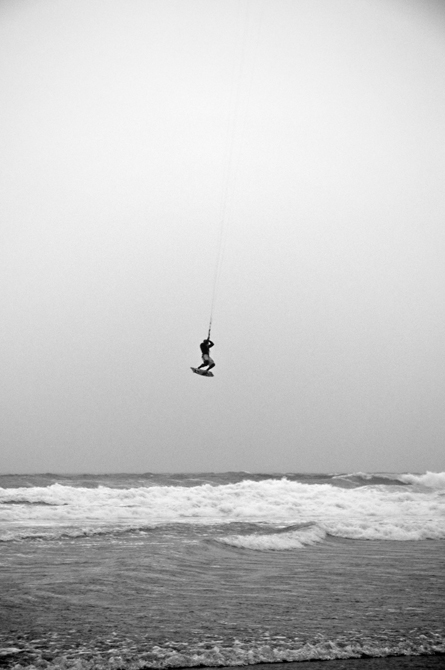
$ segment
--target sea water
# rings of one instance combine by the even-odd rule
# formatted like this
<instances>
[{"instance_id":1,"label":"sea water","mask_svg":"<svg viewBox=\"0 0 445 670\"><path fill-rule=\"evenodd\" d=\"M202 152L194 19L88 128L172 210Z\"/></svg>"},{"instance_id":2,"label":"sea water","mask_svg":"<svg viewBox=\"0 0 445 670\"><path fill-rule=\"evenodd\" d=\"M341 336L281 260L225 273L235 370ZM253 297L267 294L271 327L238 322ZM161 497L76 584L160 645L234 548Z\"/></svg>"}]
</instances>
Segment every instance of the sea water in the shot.
<instances>
[{"instance_id":1,"label":"sea water","mask_svg":"<svg viewBox=\"0 0 445 670\"><path fill-rule=\"evenodd\" d=\"M215 474L70 476L40 475L0 476L0 666L22 668L155 668L239 665L314 660L333 661L337 659L407 657L445 659L445 562L445 473L320 475L227 473Z\"/></svg>"}]
</instances>

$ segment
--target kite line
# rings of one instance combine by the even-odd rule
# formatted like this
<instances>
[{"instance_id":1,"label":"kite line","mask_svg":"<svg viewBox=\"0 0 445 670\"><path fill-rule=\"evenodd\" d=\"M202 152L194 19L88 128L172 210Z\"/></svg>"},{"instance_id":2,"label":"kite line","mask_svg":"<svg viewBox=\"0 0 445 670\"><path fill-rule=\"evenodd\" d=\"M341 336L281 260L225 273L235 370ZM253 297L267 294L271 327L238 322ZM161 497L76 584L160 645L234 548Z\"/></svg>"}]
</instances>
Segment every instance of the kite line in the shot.
<instances>
[{"instance_id":1,"label":"kite line","mask_svg":"<svg viewBox=\"0 0 445 670\"><path fill-rule=\"evenodd\" d=\"M210 339L213 320L222 271L228 224L231 214L237 173L240 157L238 151L238 164L235 166L235 142L239 129L239 122L242 86L245 79L245 74L248 51L248 42L251 7L251 1L239 3L239 14L240 34L238 38L241 44L238 48L240 55L238 61L234 63L231 80L231 88L228 120L226 130L226 152L224 161L225 171L223 182L221 212L218 237L215 267L212 290L208 337ZM250 92L253 76L253 60L250 64L250 79L247 93ZM255 54L259 36L259 21L256 27Z\"/></svg>"}]
</instances>

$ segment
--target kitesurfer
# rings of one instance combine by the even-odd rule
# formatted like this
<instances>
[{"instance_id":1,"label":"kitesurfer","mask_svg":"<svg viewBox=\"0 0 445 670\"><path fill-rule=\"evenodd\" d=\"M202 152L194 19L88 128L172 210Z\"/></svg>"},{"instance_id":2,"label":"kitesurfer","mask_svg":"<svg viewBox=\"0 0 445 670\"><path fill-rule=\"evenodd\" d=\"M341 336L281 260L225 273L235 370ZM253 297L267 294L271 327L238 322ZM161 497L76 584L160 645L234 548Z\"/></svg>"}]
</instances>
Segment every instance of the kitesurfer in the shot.
<instances>
[{"instance_id":1,"label":"kitesurfer","mask_svg":"<svg viewBox=\"0 0 445 670\"><path fill-rule=\"evenodd\" d=\"M210 358L209 352L210 348L214 346L214 343L210 339L206 337L200 345L202 356L203 363L197 368L200 369L207 367L207 372L211 370L215 365L215 363L211 357Z\"/></svg>"}]
</instances>

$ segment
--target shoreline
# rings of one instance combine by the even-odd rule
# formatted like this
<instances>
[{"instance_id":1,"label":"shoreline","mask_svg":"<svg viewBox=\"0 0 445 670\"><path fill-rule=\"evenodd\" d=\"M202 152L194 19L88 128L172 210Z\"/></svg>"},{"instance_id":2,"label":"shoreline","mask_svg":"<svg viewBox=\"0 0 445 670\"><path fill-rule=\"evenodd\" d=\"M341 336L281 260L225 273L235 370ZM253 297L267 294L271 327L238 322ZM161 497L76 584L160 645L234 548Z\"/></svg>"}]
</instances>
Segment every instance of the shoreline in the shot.
<instances>
[{"instance_id":1,"label":"shoreline","mask_svg":"<svg viewBox=\"0 0 445 670\"><path fill-rule=\"evenodd\" d=\"M286 666L286 670L442 670L445 666L445 654L439 653L431 655L393 656L381 657L340 659L330 660L315 660L283 662ZM272 666L281 665L281 663L263 663L250 666L255 669L271 670ZM225 666L218 669L221 670L235 670L241 666Z\"/></svg>"}]
</instances>

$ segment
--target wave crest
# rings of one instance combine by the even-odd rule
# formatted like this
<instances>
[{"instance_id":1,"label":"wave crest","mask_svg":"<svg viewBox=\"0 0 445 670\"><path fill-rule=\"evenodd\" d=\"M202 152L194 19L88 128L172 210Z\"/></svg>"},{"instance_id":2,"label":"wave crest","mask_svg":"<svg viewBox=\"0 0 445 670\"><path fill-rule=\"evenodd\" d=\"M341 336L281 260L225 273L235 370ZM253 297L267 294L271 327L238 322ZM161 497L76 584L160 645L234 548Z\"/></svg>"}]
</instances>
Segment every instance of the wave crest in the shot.
<instances>
[{"instance_id":1,"label":"wave crest","mask_svg":"<svg viewBox=\"0 0 445 670\"><path fill-rule=\"evenodd\" d=\"M427 473L423 475L399 475L407 480L401 485L372 484L353 488L328 484L311 484L292 481L285 478L256 481L249 480L223 485L204 484L196 487L156 486L120 489L107 487L85 488L55 484L45 487L0 489L0 540L36 535L36 531L45 535L75 536L100 532L120 532L124 529L140 530L150 526L181 524L209 525L236 523L266 524L270 526L316 526L328 535L353 539L375 539L412 540L445 538L445 499L442 486L445 482L445 473ZM286 538L254 537L249 541L260 546L297 546L303 540L295 534ZM244 535L238 542L244 543L248 541Z\"/></svg>"},{"instance_id":2,"label":"wave crest","mask_svg":"<svg viewBox=\"0 0 445 670\"><path fill-rule=\"evenodd\" d=\"M438 473L427 471L424 475L408 474L403 474L398 477L402 482L409 484L420 485L428 488L437 489L445 489L445 472Z\"/></svg>"},{"instance_id":3,"label":"wave crest","mask_svg":"<svg viewBox=\"0 0 445 670\"><path fill-rule=\"evenodd\" d=\"M278 531L271 533L257 533L245 535L231 535L218 539L219 542L226 544L230 546L259 551L278 551L300 549L323 541L326 536L326 532L321 528L314 525L296 530Z\"/></svg>"}]
</instances>

